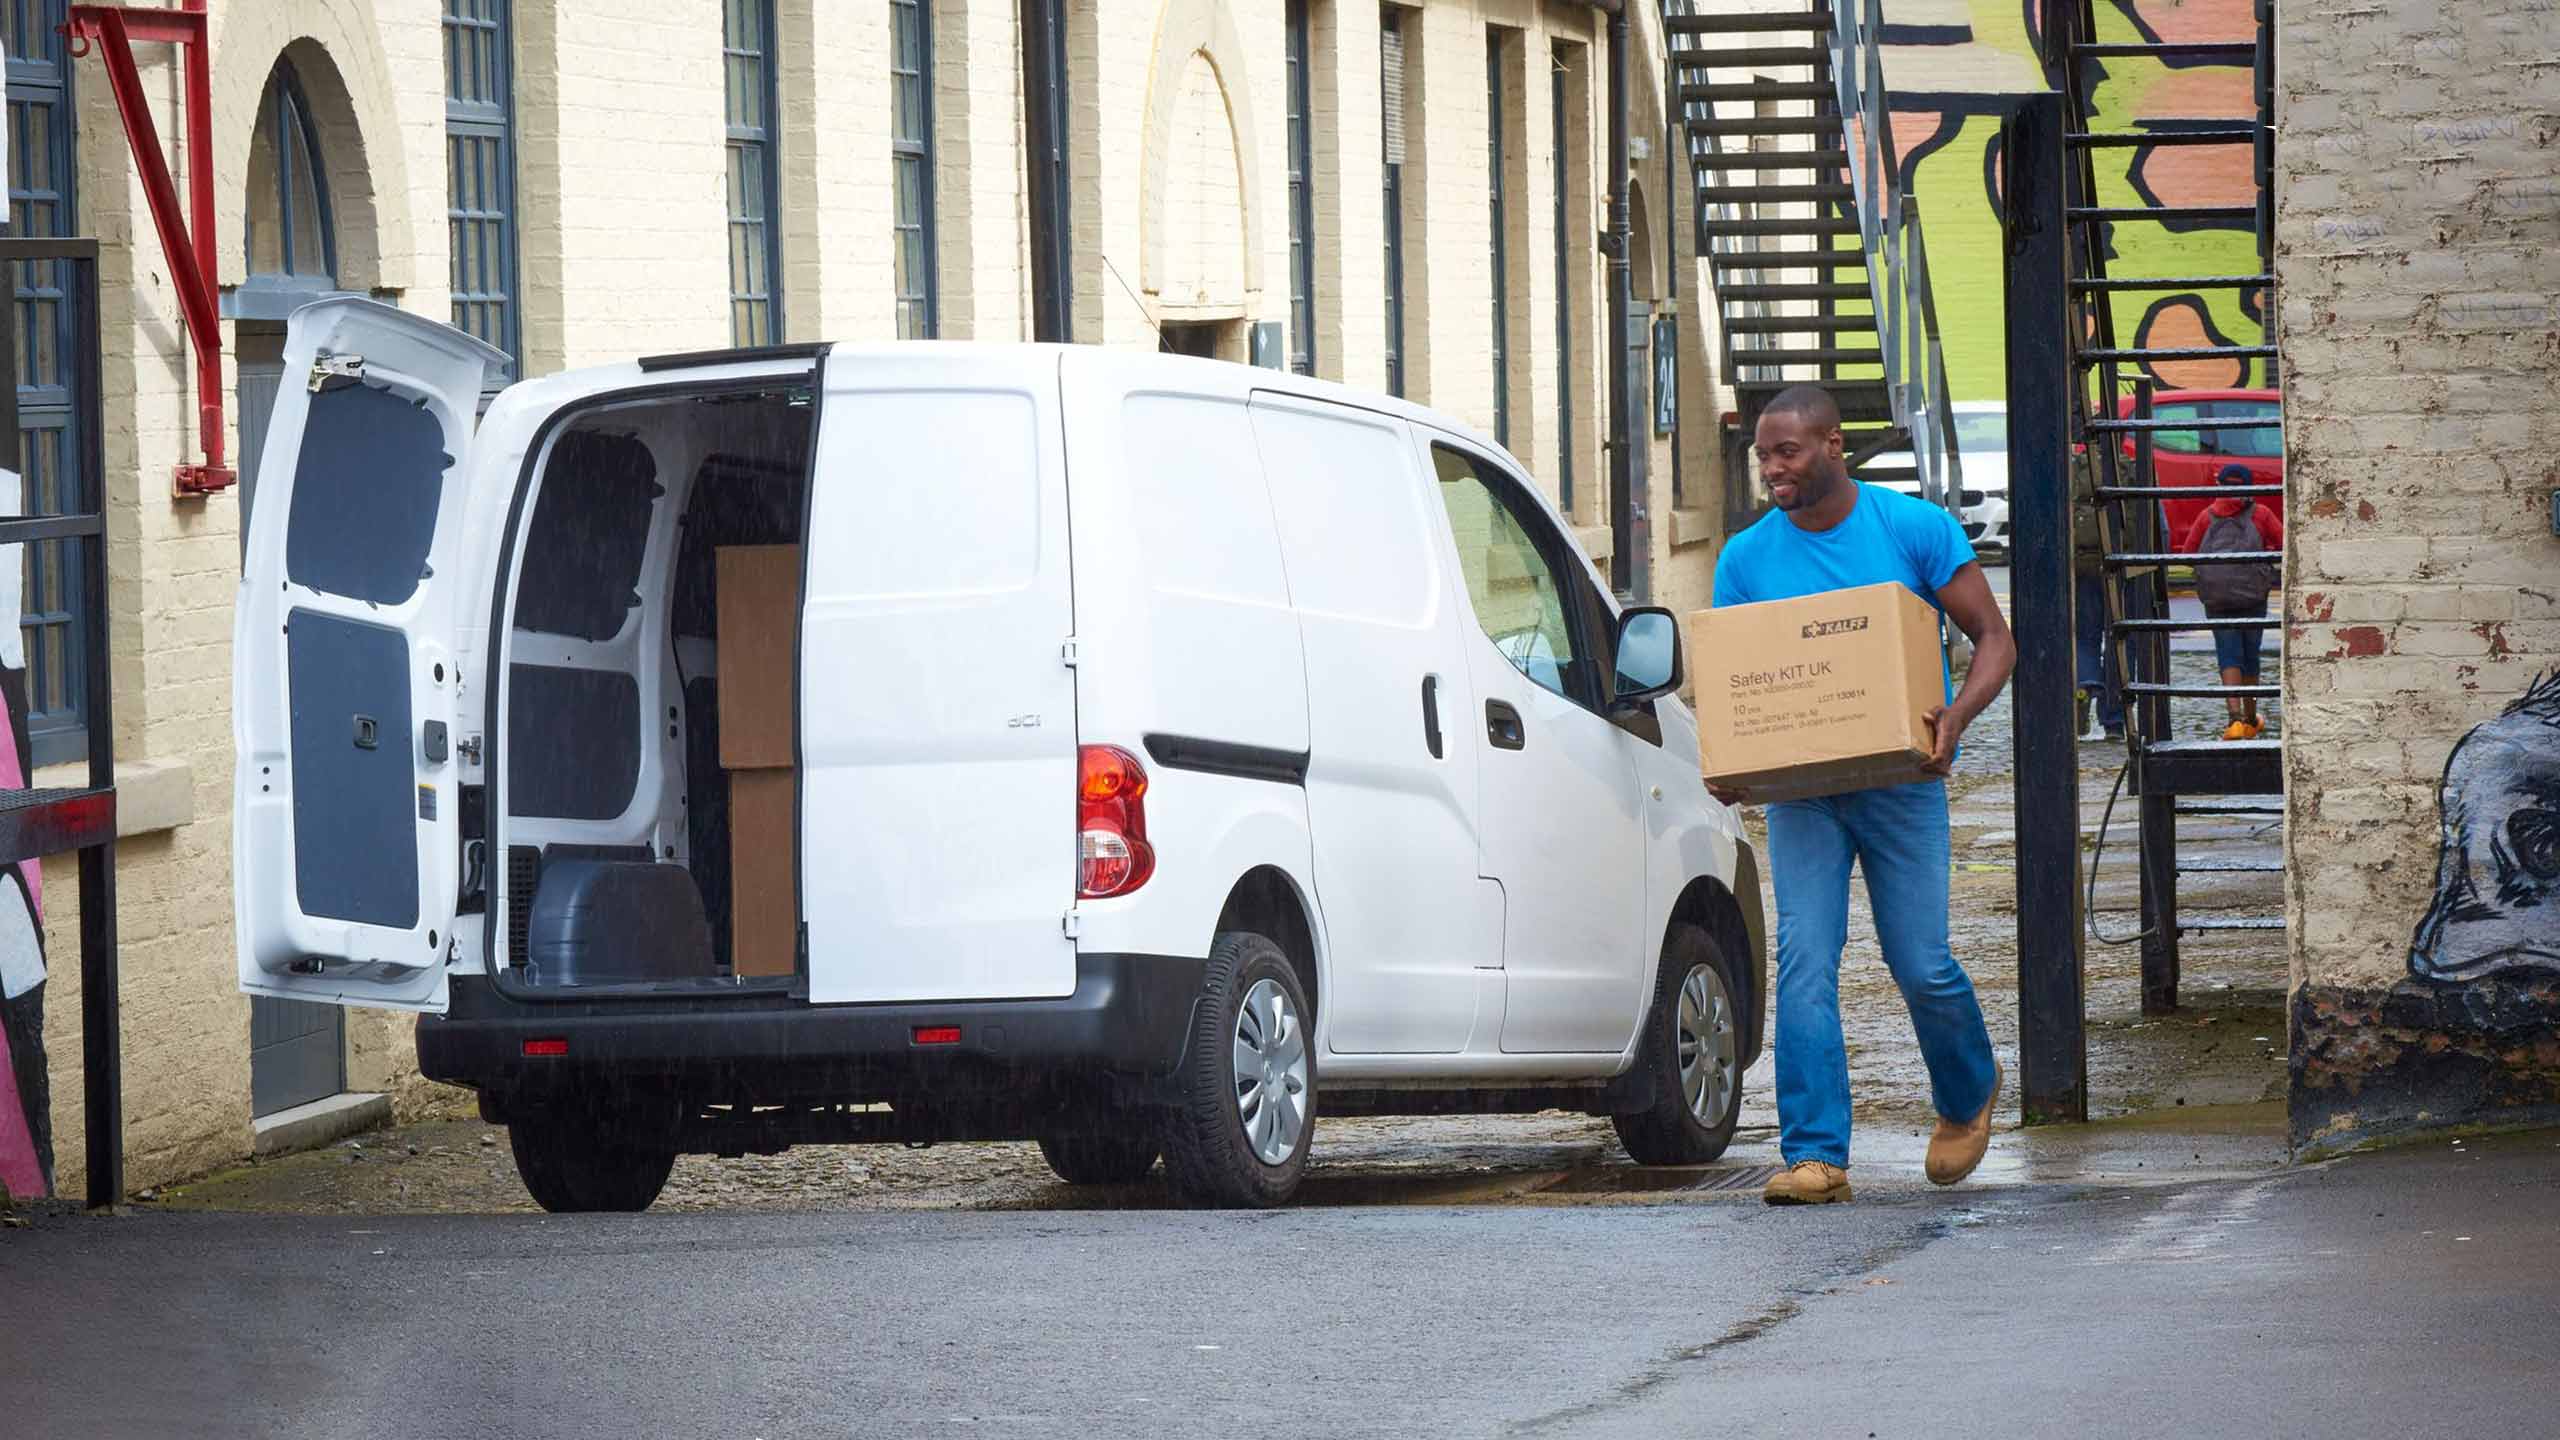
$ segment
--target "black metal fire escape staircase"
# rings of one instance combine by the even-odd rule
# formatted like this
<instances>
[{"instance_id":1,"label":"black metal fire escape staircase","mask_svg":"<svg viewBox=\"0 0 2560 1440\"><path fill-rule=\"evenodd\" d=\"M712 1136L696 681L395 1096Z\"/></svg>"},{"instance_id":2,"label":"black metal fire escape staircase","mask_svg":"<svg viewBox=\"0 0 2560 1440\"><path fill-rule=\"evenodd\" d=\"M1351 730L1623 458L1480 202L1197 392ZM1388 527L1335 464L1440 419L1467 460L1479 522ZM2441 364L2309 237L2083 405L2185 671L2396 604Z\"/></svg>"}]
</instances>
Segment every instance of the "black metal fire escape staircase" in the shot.
<instances>
[{"instance_id":1,"label":"black metal fire escape staircase","mask_svg":"<svg viewBox=\"0 0 2560 1440\"><path fill-rule=\"evenodd\" d=\"M2273 388L2278 352L2273 344L2218 344L2173 349L2124 344L2118 337L2112 297L2129 292L2256 291L2272 338L2275 312L2272 272L2272 0L2258 0L2255 40L2214 43L2102 43L2092 0L2055 0L2045 6L2047 58L2063 103L2074 440L2091 460L2116 678L2127 701L2128 785L2139 806L2143 1009L2160 1014L2177 1008L2181 936L2210 931L2283 929L2282 916L2181 913L2179 878L2209 872L2280 872L2281 861L2179 858L2180 821L2257 817L2282 825L2281 740L2181 737L2172 726L2172 700L2280 695L2280 686L2182 682L2171 672L2172 634L2282 624L2281 614L2263 621L2172 618L2171 571L2190 563L2169 534L2162 501L2197 498L2194 489L2160 485L2153 462L2153 438L2164 429L2214 434L2281 426L2271 418L2156 418L2151 411L2159 363L2237 359L2244 377L2255 361ZM2150 121L2139 131L2094 130L2095 92L2109 60L2255 67L2256 116ZM2155 145L2253 146L2256 201L2250 206L2106 205L2099 196L2100 153ZM2116 227L2245 220L2255 226L2259 266L2247 275L2115 275L2108 270ZM2275 499L2282 485L2216 486L2213 497ZM2281 551L2224 557L2281 564Z\"/></svg>"},{"instance_id":2,"label":"black metal fire escape staircase","mask_svg":"<svg viewBox=\"0 0 2560 1440\"><path fill-rule=\"evenodd\" d=\"M1666 0L1671 87L1694 176L1695 233L1714 285L1723 377L1736 396L1737 452L1728 456L1726 527L1739 529L1762 508L1743 454L1761 412L1780 391L1797 384L1817 384L1832 394L1843 416L1852 469L1864 479L1903 486L1953 509L1963 496L1916 201L1904 186L1885 120L1880 0L1846 0L1837 15L1828 5L1781 13L1698 13L1716 0Z\"/></svg>"}]
</instances>

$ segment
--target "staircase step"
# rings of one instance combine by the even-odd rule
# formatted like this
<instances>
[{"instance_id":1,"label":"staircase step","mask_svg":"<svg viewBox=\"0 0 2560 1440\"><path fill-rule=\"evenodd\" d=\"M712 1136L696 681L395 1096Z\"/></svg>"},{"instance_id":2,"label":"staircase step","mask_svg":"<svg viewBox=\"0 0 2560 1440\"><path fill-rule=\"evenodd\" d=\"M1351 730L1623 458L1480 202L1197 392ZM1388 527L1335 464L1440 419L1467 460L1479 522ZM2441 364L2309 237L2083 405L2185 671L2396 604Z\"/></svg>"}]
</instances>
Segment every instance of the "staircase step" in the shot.
<instances>
[{"instance_id":1,"label":"staircase step","mask_svg":"<svg viewBox=\"0 0 2560 1440\"><path fill-rule=\"evenodd\" d=\"M1753 252L1713 252L1708 257L1713 265L1721 269L1778 271L1804 269L1866 267L1866 256L1862 250L1832 248L1815 250L1765 250Z\"/></svg>"},{"instance_id":2,"label":"staircase step","mask_svg":"<svg viewBox=\"0 0 2560 1440\"><path fill-rule=\"evenodd\" d=\"M1772 365L1880 365L1884 362L1881 349L1829 348L1738 347L1730 349L1730 360L1735 365L1767 366Z\"/></svg>"},{"instance_id":3,"label":"staircase step","mask_svg":"<svg viewBox=\"0 0 2560 1440\"><path fill-rule=\"evenodd\" d=\"M2271 274L2188 277L2115 277L2073 280L2070 285L2075 293L2091 293L2160 290L2165 291L2182 291L2192 289L2260 289L2273 287L2274 278Z\"/></svg>"},{"instance_id":4,"label":"staircase step","mask_svg":"<svg viewBox=\"0 0 2560 1440\"><path fill-rule=\"evenodd\" d=\"M2151 145L2186 146L2253 144L2260 134L2258 127L2229 128L2230 122L2215 122L2220 128L2203 129L2084 132L2065 132L2065 144L2089 148L2128 148Z\"/></svg>"},{"instance_id":5,"label":"staircase step","mask_svg":"<svg viewBox=\"0 0 2560 1440\"><path fill-rule=\"evenodd\" d=\"M1698 171L1759 170L1833 170L1846 166L1849 157L1845 149L1735 150L1700 150L1693 147L1691 154L1692 168Z\"/></svg>"},{"instance_id":6,"label":"staircase step","mask_svg":"<svg viewBox=\"0 0 2560 1440\"><path fill-rule=\"evenodd\" d=\"M1831 378L1804 380L1737 380L1731 384L1747 418L1756 419L1758 408L1781 391L1800 385L1813 385L1830 393L1842 411L1844 422L1851 424L1889 422L1892 416L1890 395L1882 381L1870 378Z\"/></svg>"},{"instance_id":7,"label":"staircase step","mask_svg":"<svg viewBox=\"0 0 2560 1440\"><path fill-rule=\"evenodd\" d=\"M2139 696L2154 695L2172 698L2281 698L2281 686L2269 684L2235 686L2129 683L2122 687L2127 694Z\"/></svg>"},{"instance_id":8,"label":"staircase step","mask_svg":"<svg viewBox=\"0 0 2560 1440\"><path fill-rule=\"evenodd\" d=\"M2191 206L2069 207L2066 212L2069 219L2077 221L2157 221L2164 222L2253 221L2257 218L2257 206Z\"/></svg>"},{"instance_id":9,"label":"staircase step","mask_svg":"<svg viewBox=\"0 0 2560 1440\"><path fill-rule=\"evenodd\" d=\"M2103 557L2110 569L2143 568L2168 565L2181 566L2193 565L2200 558L2196 554L2184 552L2110 552ZM2285 556L2282 550L2232 551L2215 552L2214 559L2218 562L2258 562L2279 565ZM2203 499L2214 487L2188 487L2188 494ZM2223 690L2213 689L2194 693L2221 694Z\"/></svg>"},{"instance_id":10,"label":"staircase step","mask_svg":"<svg viewBox=\"0 0 2560 1440\"><path fill-rule=\"evenodd\" d=\"M1670 35L1698 35L1806 31L1831 32L1833 16L1826 10L1749 14L1669 15L1662 18L1663 29Z\"/></svg>"},{"instance_id":11,"label":"staircase step","mask_svg":"<svg viewBox=\"0 0 2560 1440\"><path fill-rule=\"evenodd\" d=\"M1682 85L1678 91L1678 99L1691 103L1824 100L1836 97L1837 87L1829 81L1756 81L1744 83L1709 83Z\"/></svg>"},{"instance_id":12,"label":"staircase step","mask_svg":"<svg viewBox=\"0 0 2560 1440\"><path fill-rule=\"evenodd\" d=\"M2146 499L2200 499L2200 486L2156 486L2099 486L2094 493L2100 501ZM2285 493L2282 485L2233 485L2211 487L2213 498L2279 498Z\"/></svg>"},{"instance_id":13,"label":"staircase step","mask_svg":"<svg viewBox=\"0 0 2560 1440\"><path fill-rule=\"evenodd\" d=\"M2182 860L2176 868L2182 874L2285 874L2286 866L2280 861L2216 860Z\"/></svg>"},{"instance_id":14,"label":"staircase step","mask_svg":"<svg viewBox=\"0 0 2560 1440\"><path fill-rule=\"evenodd\" d=\"M2072 56L2090 58L2155 58L2165 60L2204 61L2254 65L2257 53L2256 42L2185 42L2181 43L2094 43L2076 44L2070 47Z\"/></svg>"},{"instance_id":15,"label":"staircase step","mask_svg":"<svg viewBox=\"0 0 2560 1440\"><path fill-rule=\"evenodd\" d=\"M1848 184L1811 184L1807 185L1718 185L1711 188L1712 200L1721 203L1752 203L1756 204L1819 203L1854 200L1855 188Z\"/></svg>"},{"instance_id":16,"label":"staircase step","mask_svg":"<svg viewBox=\"0 0 2560 1440\"><path fill-rule=\"evenodd\" d=\"M1836 115L1745 117L1686 120L1683 126L1693 135L1741 136L1808 135L1838 137L1844 133L1842 118Z\"/></svg>"},{"instance_id":17,"label":"staircase step","mask_svg":"<svg viewBox=\"0 0 2560 1440\"><path fill-rule=\"evenodd\" d=\"M1700 227L1701 237L1736 236L1789 237L1843 236L1860 234L1859 221L1852 217L1836 216L1809 216L1796 218L1708 221Z\"/></svg>"},{"instance_id":18,"label":"staircase step","mask_svg":"<svg viewBox=\"0 0 2560 1440\"><path fill-rule=\"evenodd\" d=\"M2213 617L2194 619L2164 619L2116 620L2108 623L2115 633L2177 633L2266 628L2274 622L2267 617Z\"/></svg>"},{"instance_id":19,"label":"staircase step","mask_svg":"<svg viewBox=\"0 0 2560 1440\"><path fill-rule=\"evenodd\" d=\"M1832 57L1828 46L1805 46L1801 47L1759 47L1695 50L1674 52L1673 59L1685 67L1709 66L1723 68L1791 67L1827 65Z\"/></svg>"},{"instance_id":20,"label":"staircase step","mask_svg":"<svg viewBox=\"0 0 2560 1440\"><path fill-rule=\"evenodd\" d=\"M1875 317L1870 314L1816 315L1772 315L1727 317L1723 323L1727 334L1783 334L1795 332L1841 332L1872 331L1876 329Z\"/></svg>"},{"instance_id":21,"label":"staircase step","mask_svg":"<svg viewBox=\"0 0 2560 1440\"><path fill-rule=\"evenodd\" d=\"M1872 300L1870 286L1863 282L1852 284L1803 283L1799 284L1736 284L1717 287L1717 299L1733 302L1750 301L1781 302L1839 300Z\"/></svg>"},{"instance_id":22,"label":"staircase step","mask_svg":"<svg viewBox=\"0 0 2560 1440\"><path fill-rule=\"evenodd\" d=\"M2177 361L2224 358L2260 358L2277 356L2279 347L2271 345L2219 345L2192 347L2137 347L2093 348L2079 352L2076 358L2084 366L2113 362Z\"/></svg>"},{"instance_id":23,"label":"staircase step","mask_svg":"<svg viewBox=\"0 0 2560 1440\"><path fill-rule=\"evenodd\" d=\"M2281 932L2287 926L2282 916L2258 916L2191 918L2182 915L2177 923L2182 932L2222 932L2226 931Z\"/></svg>"}]
</instances>

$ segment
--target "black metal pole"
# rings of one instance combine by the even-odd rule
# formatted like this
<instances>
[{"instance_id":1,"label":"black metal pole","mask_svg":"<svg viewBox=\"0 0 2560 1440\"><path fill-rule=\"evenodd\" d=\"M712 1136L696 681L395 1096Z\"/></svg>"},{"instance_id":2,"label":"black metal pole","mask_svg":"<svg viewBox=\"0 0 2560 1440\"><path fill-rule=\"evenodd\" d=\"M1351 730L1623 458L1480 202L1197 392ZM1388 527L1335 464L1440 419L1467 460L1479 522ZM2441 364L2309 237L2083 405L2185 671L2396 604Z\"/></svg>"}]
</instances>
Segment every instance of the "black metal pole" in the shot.
<instances>
[{"instance_id":1,"label":"black metal pole","mask_svg":"<svg viewBox=\"0 0 2560 1440\"><path fill-rule=\"evenodd\" d=\"M2141 963L2141 1009L2145 1015L2167 1015L2177 1010L2181 963L2179 945L2176 797L2157 782L2148 767L2149 747L2170 739L2170 698L2157 694L2144 697L2133 753L2133 788L2137 801L2142 918ZM2140 618L2169 619L2170 606L2165 569L2152 567L2131 578ZM2162 555L2174 551L2162 505L2140 504L2139 550ZM2173 682L2170 638L2165 632L2149 631L2140 636L2148 678L2157 685ZM2139 430L2134 437L2133 484L2143 488L2157 485L2152 432ZM2133 413L2141 421L2154 419L2152 381L2135 381Z\"/></svg>"},{"instance_id":2,"label":"black metal pole","mask_svg":"<svg viewBox=\"0 0 2560 1440\"><path fill-rule=\"evenodd\" d=\"M1609 233L1603 247L1608 263L1610 384L1609 457L1612 588L1625 595L1635 594L1641 577L1634 457L1637 436L1630 393L1631 207L1629 199L1628 26L1622 2L1602 7L1607 15L1607 84L1609 116Z\"/></svg>"},{"instance_id":3,"label":"black metal pole","mask_svg":"<svg viewBox=\"0 0 2560 1440\"><path fill-rule=\"evenodd\" d=\"M1060 72L1059 0L1019 0L1024 91L1029 240L1032 287L1033 339L1045 342L1063 342L1072 339L1071 282L1065 261L1069 222L1062 179L1067 128L1063 112L1064 79Z\"/></svg>"},{"instance_id":4,"label":"black metal pole","mask_svg":"<svg viewBox=\"0 0 2560 1440\"><path fill-rule=\"evenodd\" d=\"M87 1206L95 1210L114 1206L123 1196L120 998L118 979L114 827L109 825L104 842L81 850L78 857ZM91 627L84 644L90 788L112 792L114 782L112 682L108 651L108 545L103 527L78 541L83 553L83 610ZM71 263L77 294L81 404L76 415L85 474L79 505L89 513L103 516L104 475L97 263L92 259Z\"/></svg>"},{"instance_id":5,"label":"black metal pole","mask_svg":"<svg viewBox=\"0 0 2560 1440\"><path fill-rule=\"evenodd\" d=\"M2004 279L2012 520L2011 589L2019 656L2012 684L2020 982L2019 1084L2024 1118L2030 1124L2087 1119L2084 942L2075 687L2076 672L2069 464L2071 385L2061 99L2049 92L2025 98L2005 124L2007 251Z\"/></svg>"}]
</instances>

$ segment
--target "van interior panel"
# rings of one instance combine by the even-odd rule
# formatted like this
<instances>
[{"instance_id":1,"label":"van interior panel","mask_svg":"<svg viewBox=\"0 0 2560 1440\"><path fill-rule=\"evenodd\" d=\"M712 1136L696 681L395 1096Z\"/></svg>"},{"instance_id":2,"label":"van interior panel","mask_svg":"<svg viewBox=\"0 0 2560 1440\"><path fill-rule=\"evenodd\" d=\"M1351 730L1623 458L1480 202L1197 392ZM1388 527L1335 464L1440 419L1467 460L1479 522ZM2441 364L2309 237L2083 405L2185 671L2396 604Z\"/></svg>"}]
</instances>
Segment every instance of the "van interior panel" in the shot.
<instances>
[{"instance_id":1,"label":"van interior panel","mask_svg":"<svg viewBox=\"0 0 2560 1440\"><path fill-rule=\"evenodd\" d=\"M351 383L328 388L312 397L295 468L286 542L286 573L293 583L335 595L387 605L405 603L414 596L425 571L451 455L440 417L423 403L370 384ZM366 544L348 545L345 536L367 535Z\"/></svg>"},{"instance_id":2,"label":"van interior panel","mask_svg":"<svg viewBox=\"0 0 2560 1440\"><path fill-rule=\"evenodd\" d=\"M415 782L408 640L401 630L298 608L289 615L286 638L290 694L297 903L307 915L407 930L417 924L419 906L416 831L419 806L434 803Z\"/></svg>"}]
</instances>

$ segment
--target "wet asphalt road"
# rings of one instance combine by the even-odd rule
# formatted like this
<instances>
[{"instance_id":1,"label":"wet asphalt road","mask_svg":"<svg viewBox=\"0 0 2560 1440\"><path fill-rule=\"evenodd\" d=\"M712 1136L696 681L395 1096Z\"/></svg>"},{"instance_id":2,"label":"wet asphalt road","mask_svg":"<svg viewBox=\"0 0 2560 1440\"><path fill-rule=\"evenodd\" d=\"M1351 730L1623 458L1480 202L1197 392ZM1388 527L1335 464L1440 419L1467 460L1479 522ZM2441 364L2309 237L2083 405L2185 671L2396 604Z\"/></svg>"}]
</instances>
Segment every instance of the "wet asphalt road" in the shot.
<instances>
[{"instance_id":1,"label":"wet asphalt road","mask_svg":"<svg viewBox=\"0 0 2560 1440\"><path fill-rule=\"evenodd\" d=\"M11 1435L273 1437L1064 1435L1932 1436L2545 1434L2560 1360L2560 1133L2418 1147L2252 1178L2152 1186L2028 1186L1883 1196L1825 1210L1770 1210L1744 1199L1586 1207L1304 1209L1265 1215L1173 1212L319 1219L231 1215L62 1216L0 1235L0 1386Z\"/></svg>"}]
</instances>

